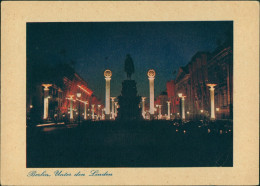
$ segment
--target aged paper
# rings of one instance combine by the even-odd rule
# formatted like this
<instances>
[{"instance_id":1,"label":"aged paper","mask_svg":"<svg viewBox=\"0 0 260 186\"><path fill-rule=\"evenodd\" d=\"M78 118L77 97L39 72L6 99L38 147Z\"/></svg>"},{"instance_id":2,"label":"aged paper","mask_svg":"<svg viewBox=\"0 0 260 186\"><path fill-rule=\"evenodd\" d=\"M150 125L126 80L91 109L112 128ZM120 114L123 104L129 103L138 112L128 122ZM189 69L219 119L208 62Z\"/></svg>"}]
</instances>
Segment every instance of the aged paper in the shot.
<instances>
[{"instance_id":1,"label":"aged paper","mask_svg":"<svg viewBox=\"0 0 260 186\"><path fill-rule=\"evenodd\" d=\"M146 2L72 2L2 2L1 45L1 88L1 184L6 185L188 185L212 185L254 185L259 183L259 60L259 4L255 2L244 1L218 2ZM52 172L56 170L63 170L74 174L79 171L84 172L91 168L68 168L34 169L26 168L26 84L26 22L79 22L134 21L214 21L221 20L234 21L234 152L233 157L235 166L228 168L140 168L98 168L102 170L107 170L114 175L110 177L27 177L29 172L35 170L41 172L45 171Z\"/></svg>"}]
</instances>

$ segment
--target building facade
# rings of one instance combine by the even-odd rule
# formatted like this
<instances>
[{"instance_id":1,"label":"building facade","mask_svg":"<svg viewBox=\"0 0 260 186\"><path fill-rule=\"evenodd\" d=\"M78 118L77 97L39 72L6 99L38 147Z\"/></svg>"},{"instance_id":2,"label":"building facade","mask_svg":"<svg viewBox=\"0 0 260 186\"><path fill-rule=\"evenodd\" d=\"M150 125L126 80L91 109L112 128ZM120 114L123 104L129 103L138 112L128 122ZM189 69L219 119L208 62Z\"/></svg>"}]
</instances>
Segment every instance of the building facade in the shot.
<instances>
[{"instance_id":1,"label":"building facade","mask_svg":"<svg viewBox=\"0 0 260 186\"><path fill-rule=\"evenodd\" d=\"M211 84L216 84L214 92L215 114L217 119L233 119L233 57L232 42L225 42L211 53L205 52L199 52L194 55L189 63L184 67L180 67L177 75L175 79L166 83L168 99L171 103L171 112L174 118L180 118L183 110L181 102L184 100L185 119L202 119L209 118L211 113L210 91L208 85ZM179 96L180 92L184 97L182 100Z\"/></svg>"},{"instance_id":2,"label":"building facade","mask_svg":"<svg viewBox=\"0 0 260 186\"><path fill-rule=\"evenodd\" d=\"M74 70L71 66L64 64L62 65L48 66L38 66L27 68L27 116L28 122L35 123L54 122L61 121L72 122L81 121L89 119L101 119L103 106L99 100L93 95L93 91L88 88L88 83L82 79Z\"/></svg>"}]
</instances>

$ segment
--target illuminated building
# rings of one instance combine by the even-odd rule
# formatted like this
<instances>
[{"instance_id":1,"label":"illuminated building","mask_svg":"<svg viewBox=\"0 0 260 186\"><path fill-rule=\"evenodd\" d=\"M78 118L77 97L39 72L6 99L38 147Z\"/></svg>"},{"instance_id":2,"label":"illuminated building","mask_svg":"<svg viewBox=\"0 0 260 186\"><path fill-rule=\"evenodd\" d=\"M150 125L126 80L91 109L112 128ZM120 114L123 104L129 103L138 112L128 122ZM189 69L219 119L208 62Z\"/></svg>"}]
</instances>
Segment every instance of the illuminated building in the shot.
<instances>
[{"instance_id":1,"label":"illuminated building","mask_svg":"<svg viewBox=\"0 0 260 186\"><path fill-rule=\"evenodd\" d=\"M219 109L216 113L216 119L220 118L231 119L233 118L233 51L232 42L228 40L228 41L219 46L211 55L211 56L210 60L208 60L208 69L209 83L213 83L217 84L216 88L215 89L215 107Z\"/></svg>"},{"instance_id":2,"label":"illuminated building","mask_svg":"<svg viewBox=\"0 0 260 186\"><path fill-rule=\"evenodd\" d=\"M186 96L184 107L189 114L189 119L200 119L204 117L215 119L233 119L233 57L232 44L229 40L221 45L211 53L207 52L199 52L194 55L189 63L184 67L180 67L177 75L175 79L167 82L166 86L167 90L168 98L172 105L171 111L178 119L179 115L176 113L181 113L181 100L178 96L178 92ZM215 88L208 88L208 84L216 84Z\"/></svg>"},{"instance_id":3,"label":"illuminated building","mask_svg":"<svg viewBox=\"0 0 260 186\"><path fill-rule=\"evenodd\" d=\"M95 104L99 104L103 106L99 100L93 95L93 91L88 88L88 83L75 72L73 68L68 65L64 64L63 65L49 66L39 66L33 67L27 71L27 117L29 122L36 123L54 121L61 121L74 122L78 119L81 121L87 119L87 111L88 103ZM75 117L77 112L81 113L79 117ZM77 97L77 93L81 93L81 97ZM30 105L33 105L33 108L30 108Z\"/></svg>"}]
</instances>

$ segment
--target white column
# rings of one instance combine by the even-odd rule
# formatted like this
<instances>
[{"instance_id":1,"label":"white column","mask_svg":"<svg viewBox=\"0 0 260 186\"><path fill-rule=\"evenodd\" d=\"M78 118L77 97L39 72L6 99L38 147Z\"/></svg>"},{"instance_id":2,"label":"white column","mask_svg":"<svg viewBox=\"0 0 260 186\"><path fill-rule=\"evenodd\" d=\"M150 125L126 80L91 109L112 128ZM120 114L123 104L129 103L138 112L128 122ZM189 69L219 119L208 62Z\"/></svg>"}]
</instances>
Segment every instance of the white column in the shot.
<instances>
[{"instance_id":1,"label":"white column","mask_svg":"<svg viewBox=\"0 0 260 186\"><path fill-rule=\"evenodd\" d=\"M159 119L163 118L162 117L161 110L162 105L159 105Z\"/></svg>"},{"instance_id":2,"label":"white column","mask_svg":"<svg viewBox=\"0 0 260 186\"><path fill-rule=\"evenodd\" d=\"M145 101L146 97L142 97L142 115L145 120Z\"/></svg>"},{"instance_id":3,"label":"white column","mask_svg":"<svg viewBox=\"0 0 260 186\"><path fill-rule=\"evenodd\" d=\"M153 115L154 115L154 78L152 77L153 78L149 78L150 93L150 114Z\"/></svg>"},{"instance_id":4,"label":"white column","mask_svg":"<svg viewBox=\"0 0 260 186\"><path fill-rule=\"evenodd\" d=\"M115 117L117 117L117 112L118 102L115 102Z\"/></svg>"},{"instance_id":5,"label":"white column","mask_svg":"<svg viewBox=\"0 0 260 186\"><path fill-rule=\"evenodd\" d=\"M70 101L70 118L72 121L73 117L73 98L71 96Z\"/></svg>"},{"instance_id":6,"label":"white column","mask_svg":"<svg viewBox=\"0 0 260 186\"><path fill-rule=\"evenodd\" d=\"M105 108L103 108L102 111L102 118L104 121L105 117Z\"/></svg>"},{"instance_id":7,"label":"white column","mask_svg":"<svg viewBox=\"0 0 260 186\"><path fill-rule=\"evenodd\" d=\"M90 105L92 106L92 120L94 120L94 109L95 105L94 104Z\"/></svg>"},{"instance_id":8,"label":"white column","mask_svg":"<svg viewBox=\"0 0 260 186\"><path fill-rule=\"evenodd\" d=\"M88 102L86 102L88 101L84 102L84 118L86 121L87 117L87 106Z\"/></svg>"},{"instance_id":9,"label":"white column","mask_svg":"<svg viewBox=\"0 0 260 186\"><path fill-rule=\"evenodd\" d=\"M170 120L170 103L172 102L168 101L167 100L168 110L168 115L167 119Z\"/></svg>"},{"instance_id":10,"label":"white column","mask_svg":"<svg viewBox=\"0 0 260 186\"><path fill-rule=\"evenodd\" d=\"M50 84L42 84L43 87L44 85L44 110L43 119L47 119L48 117L49 103L49 87L52 85Z\"/></svg>"},{"instance_id":11,"label":"white column","mask_svg":"<svg viewBox=\"0 0 260 186\"><path fill-rule=\"evenodd\" d=\"M106 95L105 99L106 97L105 102L105 119L110 119L110 82L112 74L113 73L109 70L105 70L104 73L105 78L106 82L106 93L105 97Z\"/></svg>"},{"instance_id":12,"label":"white column","mask_svg":"<svg viewBox=\"0 0 260 186\"><path fill-rule=\"evenodd\" d=\"M100 113L101 109L100 111L101 107L101 105L98 105L98 114L97 114L99 121L100 119L100 115L103 115L101 114Z\"/></svg>"},{"instance_id":13,"label":"white column","mask_svg":"<svg viewBox=\"0 0 260 186\"><path fill-rule=\"evenodd\" d=\"M150 115L151 115L150 119L153 119L154 115L154 87L155 71L152 69L150 69L147 74L148 76L149 81L150 93Z\"/></svg>"},{"instance_id":14,"label":"white column","mask_svg":"<svg viewBox=\"0 0 260 186\"><path fill-rule=\"evenodd\" d=\"M106 118L111 118L109 117L110 115L110 82L111 78L107 77L105 78L106 80L106 106L105 104L106 108L105 113L106 114Z\"/></svg>"},{"instance_id":15,"label":"white column","mask_svg":"<svg viewBox=\"0 0 260 186\"><path fill-rule=\"evenodd\" d=\"M215 112L214 97L214 90L215 90L214 86L216 86L216 84L207 84L207 86L211 87L209 88L210 92L211 106L211 117L209 117L213 120L215 120Z\"/></svg>"},{"instance_id":16,"label":"white column","mask_svg":"<svg viewBox=\"0 0 260 186\"><path fill-rule=\"evenodd\" d=\"M185 120L185 96L182 96L182 102L181 100L182 104L182 119Z\"/></svg>"},{"instance_id":17,"label":"white column","mask_svg":"<svg viewBox=\"0 0 260 186\"><path fill-rule=\"evenodd\" d=\"M112 111L112 119L115 119L115 107L114 103L115 97L111 97Z\"/></svg>"}]
</instances>

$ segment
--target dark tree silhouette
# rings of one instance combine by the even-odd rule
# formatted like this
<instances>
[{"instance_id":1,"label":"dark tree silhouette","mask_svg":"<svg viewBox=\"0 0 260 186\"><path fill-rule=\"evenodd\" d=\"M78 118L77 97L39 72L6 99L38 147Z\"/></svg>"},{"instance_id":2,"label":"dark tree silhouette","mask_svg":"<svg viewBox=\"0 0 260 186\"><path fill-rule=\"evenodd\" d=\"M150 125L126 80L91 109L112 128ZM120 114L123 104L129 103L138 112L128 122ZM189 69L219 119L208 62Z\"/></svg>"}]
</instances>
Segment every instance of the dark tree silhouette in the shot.
<instances>
[{"instance_id":1,"label":"dark tree silhouette","mask_svg":"<svg viewBox=\"0 0 260 186\"><path fill-rule=\"evenodd\" d=\"M133 61L130 55L128 53L125 60L124 70L127 74L127 79L131 79L131 75L133 74L135 70L134 71L134 66Z\"/></svg>"}]
</instances>

